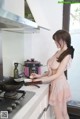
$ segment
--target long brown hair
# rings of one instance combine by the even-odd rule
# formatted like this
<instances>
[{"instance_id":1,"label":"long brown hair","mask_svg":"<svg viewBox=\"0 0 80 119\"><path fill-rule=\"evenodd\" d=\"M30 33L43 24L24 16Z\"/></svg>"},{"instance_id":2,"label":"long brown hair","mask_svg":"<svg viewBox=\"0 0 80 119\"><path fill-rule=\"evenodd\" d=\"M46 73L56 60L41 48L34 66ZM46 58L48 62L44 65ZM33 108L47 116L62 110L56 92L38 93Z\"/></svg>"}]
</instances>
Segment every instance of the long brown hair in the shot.
<instances>
[{"instance_id":1,"label":"long brown hair","mask_svg":"<svg viewBox=\"0 0 80 119\"><path fill-rule=\"evenodd\" d=\"M64 40L67 45L67 47L70 47L71 43L71 37L69 33L67 31L63 30L59 30L55 32L52 37L53 37L53 39L59 43L62 38L63 42Z\"/></svg>"},{"instance_id":2,"label":"long brown hair","mask_svg":"<svg viewBox=\"0 0 80 119\"><path fill-rule=\"evenodd\" d=\"M54 40L55 41L59 43L57 44L60 44L60 40L66 41L65 42L68 48L67 50L70 52L72 59L74 54L74 49L72 45L71 47L71 37L69 33L70 32L68 32L64 30L59 30L55 32L52 37Z\"/></svg>"}]
</instances>

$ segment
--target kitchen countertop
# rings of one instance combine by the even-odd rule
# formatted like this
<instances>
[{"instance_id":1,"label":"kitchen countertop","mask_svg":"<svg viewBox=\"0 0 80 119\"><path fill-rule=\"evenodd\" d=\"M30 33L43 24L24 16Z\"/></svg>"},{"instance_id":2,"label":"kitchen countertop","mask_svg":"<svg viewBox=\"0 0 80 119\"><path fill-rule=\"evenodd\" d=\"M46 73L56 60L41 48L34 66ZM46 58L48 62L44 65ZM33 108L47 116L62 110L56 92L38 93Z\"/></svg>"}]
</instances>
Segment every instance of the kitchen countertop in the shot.
<instances>
[{"instance_id":1,"label":"kitchen countertop","mask_svg":"<svg viewBox=\"0 0 80 119\"><path fill-rule=\"evenodd\" d=\"M41 88L37 88L36 86L24 86L20 89L26 91L31 91L35 92L35 95L29 100L31 101L29 101L25 104L26 105L22 107L15 115L15 117L14 115L12 119L19 119L17 118L22 119L26 118L28 119L34 111L35 107L37 107L37 106L40 102L41 100L44 96L45 95L47 94L49 87L48 89L49 85L50 84L43 84L39 85L40 87ZM26 116L27 114L27 117Z\"/></svg>"}]
</instances>

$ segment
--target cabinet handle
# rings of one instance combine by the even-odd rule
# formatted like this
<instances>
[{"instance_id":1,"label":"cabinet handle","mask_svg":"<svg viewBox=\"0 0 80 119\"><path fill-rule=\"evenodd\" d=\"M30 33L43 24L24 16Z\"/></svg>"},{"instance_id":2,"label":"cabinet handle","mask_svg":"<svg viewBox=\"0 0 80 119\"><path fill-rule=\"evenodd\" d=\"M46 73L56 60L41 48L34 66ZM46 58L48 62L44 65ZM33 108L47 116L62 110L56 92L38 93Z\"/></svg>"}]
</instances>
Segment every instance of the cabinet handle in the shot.
<instances>
[{"instance_id":1,"label":"cabinet handle","mask_svg":"<svg viewBox=\"0 0 80 119\"><path fill-rule=\"evenodd\" d=\"M43 110L40 114L37 119L41 119L42 116L45 111L44 112L44 108Z\"/></svg>"},{"instance_id":2,"label":"cabinet handle","mask_svg":"<svg viewBox=\"0 0 80 119\"><path fill-rule=\"evenodd\" d=\"M37 119L41 119L41 118L43 115L45 111L47 111L50 105L47 106L47 107L43 109L43 110L40 114Z\"/></svg>"},{"instance_id":3,"label":"cabinet handle","mask_svg":"<svg viewBox=\"0 0 80 119\"><path fill-rule=\"evenodd\" d=\"M45 109L44 107L44 111L47 111L50 105L48 103L48 105Z\"/></svg>"}]
</instances>

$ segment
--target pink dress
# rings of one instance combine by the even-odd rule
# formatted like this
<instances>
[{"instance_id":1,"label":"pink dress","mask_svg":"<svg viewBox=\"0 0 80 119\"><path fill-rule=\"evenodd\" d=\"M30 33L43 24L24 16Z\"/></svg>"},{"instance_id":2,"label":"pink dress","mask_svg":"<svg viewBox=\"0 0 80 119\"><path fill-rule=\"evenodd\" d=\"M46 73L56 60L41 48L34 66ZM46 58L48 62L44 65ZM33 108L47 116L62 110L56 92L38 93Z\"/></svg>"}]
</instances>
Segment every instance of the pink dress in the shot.
<instances>
[{"instance_id":1,"label":"pink dress","mask_svg":"<svg viewBox=\"0 0 80 119\"><path fill-rule=\"evenodd\" d=\"M66 102L70 100L71 98L71 94L69 85L65 75L63 71L63 73L64 74L60 75L60 77L56 79L51 82L50 94L49 99L49 104L52 105L56 105L56 103L65 101ZM53 56L49 59L47 64L48 64L49 75L52 75L52 70L57 69L59 67L60 63L61 62L58 62L56 57L54 56L56 55ZM71 58L68 64L66 68L65 66L65 71L67 69L69 64L70 64L71 60Z\"/></svg>"}]
</instances>

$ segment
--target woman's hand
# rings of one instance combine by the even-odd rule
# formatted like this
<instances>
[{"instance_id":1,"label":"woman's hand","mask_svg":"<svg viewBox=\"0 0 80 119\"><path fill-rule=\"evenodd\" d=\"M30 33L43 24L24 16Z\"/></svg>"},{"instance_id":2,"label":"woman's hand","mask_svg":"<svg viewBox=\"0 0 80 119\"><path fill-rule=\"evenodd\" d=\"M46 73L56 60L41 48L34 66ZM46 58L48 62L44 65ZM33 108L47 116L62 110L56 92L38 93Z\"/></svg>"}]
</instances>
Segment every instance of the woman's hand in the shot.
<instances>
[{"instance_id":1,"label":"woman's hand","mask_svg":"<svg viewBox=\"0 0 80 119\"><path fill-rule=\"evenodd\" d=\"M35 79L40 77L40 75L35 73L33 73L30 75L30 79Z\"/></svg>"},{"instance_id":2,"label":"woman's hand","mask_svg":"<svg viewBox=\"0 0 80 119\"><path fill-rule=\"evenodd\" d=\"M44 77L35 79L34 78L33 82L40 81L42 81L42 83L50 83L49 77L47 76Z\"/></svg>"}]
</instances>

